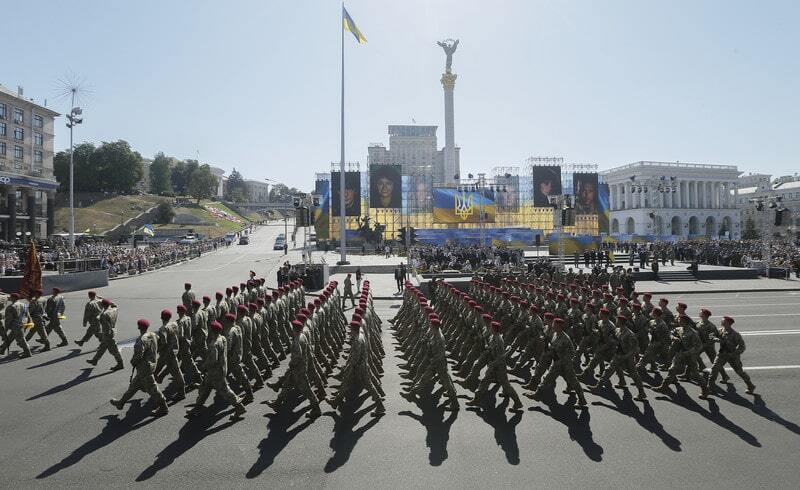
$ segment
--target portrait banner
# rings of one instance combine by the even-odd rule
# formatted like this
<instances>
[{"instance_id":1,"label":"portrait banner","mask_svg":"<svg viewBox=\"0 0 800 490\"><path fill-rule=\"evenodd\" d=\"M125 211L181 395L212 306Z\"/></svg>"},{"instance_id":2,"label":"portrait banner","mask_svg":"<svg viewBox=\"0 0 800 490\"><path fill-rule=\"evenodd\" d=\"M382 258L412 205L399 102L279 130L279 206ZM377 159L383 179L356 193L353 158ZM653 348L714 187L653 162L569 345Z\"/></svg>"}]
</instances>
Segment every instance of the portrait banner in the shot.
<instances>
[{"instance_id":1,"label":"portrait banner","mask_svg":"<svg viewBox=\"0 0 800 490\"><path fill-rule=\"evenodd\" d=\"M610 189L608 183L601 183L598 187L598 229L600 233L609 233L610 209Z\"/></svg>"},{"instance_id":2,"label":"portrait banner","mask_svg":"<svg viewBox=\"0 0 800 490\"><path fill-rule=\"evenodd\" d=\"M360 172L356 171L345 172L345 216L361 216L361 191ZM340 206L340 172L335 171L331 173L331 207L333 216L337 217L341 215Z\"/></svg>"},{"instance_id":3,"label":"portrait banner","mask_svg":"<svg viewBox=\"0 0 800 490\"><path fill-rule=\"evenodd\" d=\"M370 168L370 208L400 208L402 205L402 186L401 171L402 167L399 165L372 165Z\"/></svg>"},{"instance_id":4,"label":"portrait banner","mask_svg":"<svg viewBox=\"0 0 800 490\"><path fill-rule=\"evenodd\" d=\"M476 191L462 190L451 188L433 188L433 195L434 206L433 213L434 223L450 224L455 223L491 223L495 222L496 206L491 193L481 193ZM480 218L483 212L483 219Z\"/></svg>"},{"instance_id":5,"label":"portrait banner","mask_svg":"<svg viewBox=\"0 0 800 490\"><path fill-rule=\"evenodd\" d=\"M320 206L314 209L314 224L317 240L330 239L330 182L327 180L317 180L315 183L315 193L320 196Z\"/></svg>"},{"instance_id":6,"label":"portrait banner","mask_svg":"<svg viewBox=\"0 0 800 490\"><path fill-rule=\"evenodd\" d=\"M561 166L532 166L533 192L534 207L546 207L550 206L549 199L550 196L562 195Z\"/></svg>"},{"instance_id":7,"label":"portrait banner","mask_svg":"<svg viewBox=\"0 0 800 490\"><path fill-rule=\"evenodd\" d=\"M573 182L574 204L576 215L594 215L598 213L598 177L597 173L575 173L573 176Z\"/></svg>"},{"instance_id":8,"label":"portrait banner","mask_svg":"<svg viewBox=\"0 0 800 490\"><path fill-rule=\"evenodd\" d=\"M508 212L516 212L519 208L519 193L520 187L519 180L519 176L507 174L495 177L495 190L496 204L499 209Z\"/></svg>"}]
</instances>

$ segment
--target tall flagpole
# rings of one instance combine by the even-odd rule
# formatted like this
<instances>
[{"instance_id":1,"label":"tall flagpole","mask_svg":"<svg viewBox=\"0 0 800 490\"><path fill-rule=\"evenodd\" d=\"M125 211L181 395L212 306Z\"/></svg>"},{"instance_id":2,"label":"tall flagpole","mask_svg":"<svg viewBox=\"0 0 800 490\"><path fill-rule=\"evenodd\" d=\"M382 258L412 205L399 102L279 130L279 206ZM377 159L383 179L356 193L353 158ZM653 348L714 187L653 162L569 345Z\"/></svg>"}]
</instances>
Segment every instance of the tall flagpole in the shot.
<instances>
[{"instance_id":1,"label":"tall flagpole","mask_svg":"<svg viewBox=\"0 0 800 490\"><path fill-rule=\"evenodd\" d=\"M344 33L344 27L342 24L341 29L341 126L340 130L341 136L340 149L341 147L340 164L340 258L340 265L348 264L346 256L346 229L345 190L345 138L344 115ZM342 9L340 15L344 22L344 7L342 1Z\"/></svg>"}]
</instances>

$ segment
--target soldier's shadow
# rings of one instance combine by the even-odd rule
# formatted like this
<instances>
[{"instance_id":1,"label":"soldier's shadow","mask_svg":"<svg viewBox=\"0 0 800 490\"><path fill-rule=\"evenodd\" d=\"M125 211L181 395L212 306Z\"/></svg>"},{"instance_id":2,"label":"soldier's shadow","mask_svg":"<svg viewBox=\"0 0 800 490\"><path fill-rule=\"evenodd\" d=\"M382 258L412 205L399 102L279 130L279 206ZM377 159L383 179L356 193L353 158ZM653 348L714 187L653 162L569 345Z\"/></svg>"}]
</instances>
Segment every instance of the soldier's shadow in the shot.
<instances>
[{"instance_id":1,"label":"soldier's shadow","mask_svg":"<svg viewBox=\"0 0 800 490\"><path fill-rule=\"evenodd\" d=\"M469 408L468 410L477 414L484 422L493 427L495 440L497 444L503 451L509 464L516 465L520 463L519 449L515 429L522 417L522 413L518 412L508 419L506 417L509 402L507 398L495 407L495 398L490 392L484 397L485 403L478 408ZM493 391L498 392L498 386L494 386Z\"/></svg>"},{"instance_id":2,"label":"soldier's shadow","mask_svg":"<svg viewBox=\"0 0 800 490\"><path fill-rule=\"evenodd\" d=\"M635 419L639 425L653 434L660 438L665 445L672 450L678 452L682 450L681 445L681 441L676 438L666 431L655 415L650 403L646 402L642 404L642 409L640 412L631 394L626 388L621 399L615 390L611 390L605 388L602 390L597 390L592 393L607 399L613 403L613 405L597 401L592 403L592 405L607 408Z\"/></svg>"},{"instance_id":3,"label":"soldier's shadow","mask_svg":"<svg viewBox=\"0 0 800 490\"><path fill-rule=\"evenodd\" d=\"M449 440L451 427L457 418L459 412L455 411L449 412L448 416L445 420L445 409L449 402L439 406L437 398L427 396L420 399L416 404L420 408L422 413L418 415L410 411L403 411L398 414L409 417L417 421L426 428L426 445L429 449L429 462L431 466L439 466L448 458L447 445Z\"/></svg>"},{"instance_id":4,"label":"soldier's shadow","mask_svg":"<svg viewBox=\"0 0 800 490\"><path fill-rule=\"evenodd\" d=\"M788 430L796 434L800 435L800 426L793 422L786 420L769 408L764 400L761 396L756 394L752 402L740 395L735 389L733 385L728 385L727 389L723 394L722 399L739 406L751 409L753 413L783 426Z\"/></svg>"},{"instance_id":5,"label":"soldier's shadow","mask_svg":"<svg viewBox=\"0 0 800 490\"><path fill-rule=\"evenodd\" d=\"M213 404L203 410L203 415L188 420L179 431L177 439L162 450L156 457L155 461L137 477L135 481L144 481L156 475L159 471L164 469L206 437L223 430L235 424L238 420L230 420L218 426L214 426L219 420L232 413L233 409L221 411L224 407L230 407L227 403L216 397Z\"/></svg>"},{"instance_id":6,"label":"soldier's shadow","mask_svg":"<svg viewBox=\"0 0 800 490\"><path fill-rule=\"evenodd\" d=\"M576 400L574 395L570 395L568 400L563 405L558 403L553 393L547 395L542 401L548 408L547 410L538 405L530 408L529 410L541 413L549 416L558 421L567 427L570 439L575 441L580 445L587 457L593 461L598 462L602 461L602 456L604 452L603 447L598 444L594 441L590 424L590 415L588 410L575 411L574 405Z\"/></svg>"},{"instance_id":7,"label":"soldier's shadow","mask_svg":"<svg viewBox=\"0 0 800 490\"><path fill-rule=\"evenodd\" d=\"M371 428L379 422L380 417L375 417L357 429L354 429L359 422L371 409L372 405L356 411L369 396L365 394L357 397L346 397L340 408L340 413L333 411L323 414L334 418L333 436L330 442L330 446L334 452L324 467L325 473L331 473L337 470L347 463L359 439Z\"/></svg>"},{"instance_id":8,"label":"soldier's shadow","mask_svg":"<svg viewBox=\"0 0 800 490\"><path fill-rule=\"evenodd\" d=\"M35 478L42 479L52 476L62 470L79 463L82 459L96 451L111 444L124 436L153 422L156 418L150 417L150 412L141 406L141 399L131 401L131 406L123 418L119 418L117 414L112 414L100 417L106 421L106 425L99 434L76 449L61 461L45 470Z\"/></svg>"},{"instance_id":9,"label":"soldier's shadow","mask_svg":"<svg viewBox=\"0 0 800 490\"><path fill-rule=\"evenodd\" d=\"M89 354L95 351L88 351L82 352L82 350L78 348L75 349L70 349L68 354L58 358L52 359L48 361L28 367L27 369L34 369L51 365L73 358L78 357Z\"/></svg>"},{"instance_id":10,"label":"soldier's shadow","mask_svg":"<svg viewBox=\"0 0 800 490\"><path fill-rule=\"evenodd\" d=\"M89 367L81 369L81 373L71 380L67 382L49 389L41 393L28 398L26 401L31 401L58 393L88 381L115 373L111 370L92 376L91 374L94 368Z\"/></svg>"},{"instance_id":11,"label":"soldier's shadow","mask_svg":"<svg viewBox=\"0 0 800 490\"><path fill-rule=\"evenodd\" d=\"M314 419L307 419L299 425L292 427L308 409L304 410L293 410L301 403L301 398L297 396L292 396L289 402L283 405L277 413L266 413L265 417L269 418L267 437L262 440L258 446L260 453L259 457L246 474L246 478L255 478L259 476L274 463L275 458L289 443L293 438L313 423Z\"/></svg>"},{"instance_id":12,"label":"soldier's shadow","mask_svg":"<svg viewBox=\"0 0 800 490\"><path fill-rule=\"evenodd\" d=\"M755 447L761 447L761 444L755 436L723 415L720 411L716 401L712 399L708 399L709 409L705 410L679 385L674 396L658 396L657 399L672 403L687 409L700 415L708 420L713 422L719 426L728 430L739 437L745 442Z\"/></svg>"}]
</instances>

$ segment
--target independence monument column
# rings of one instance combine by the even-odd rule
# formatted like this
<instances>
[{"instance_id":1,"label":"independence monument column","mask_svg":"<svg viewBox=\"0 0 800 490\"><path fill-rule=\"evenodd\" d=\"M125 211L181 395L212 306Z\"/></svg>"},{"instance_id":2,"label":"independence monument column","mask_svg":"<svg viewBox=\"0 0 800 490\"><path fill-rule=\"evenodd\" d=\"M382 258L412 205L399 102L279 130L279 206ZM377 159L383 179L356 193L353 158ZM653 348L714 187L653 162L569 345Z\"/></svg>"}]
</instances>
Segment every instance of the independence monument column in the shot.
<instances>
[{"instance_id":1,"label":"independence monument column","mask_svg":"<svg viewBox=\"0 0 800 490\"><path fill-rule=\"evenodd\" d=\"M436 43L442 47L446 55L446 68L440 80L443 86L445 102L445 145L444 150L443 175L439 176L442 183L456 183L454 177L460 171L456 164L454 140L454 106L453 92L457 75L451 72L452 56L456 50L459 42L458 40L448 39Z\"/></svg>"}]
</instances>

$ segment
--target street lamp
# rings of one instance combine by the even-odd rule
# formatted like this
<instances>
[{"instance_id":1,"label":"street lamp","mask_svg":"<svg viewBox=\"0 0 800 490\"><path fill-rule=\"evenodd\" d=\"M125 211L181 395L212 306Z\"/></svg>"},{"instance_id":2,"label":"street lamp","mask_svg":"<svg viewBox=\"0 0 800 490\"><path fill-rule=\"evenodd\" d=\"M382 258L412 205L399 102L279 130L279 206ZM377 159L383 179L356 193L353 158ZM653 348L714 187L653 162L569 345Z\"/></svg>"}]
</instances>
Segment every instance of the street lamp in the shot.
<instances>
[{"instance_id":1,"label":"street lamp","mask_svg":"<svg viewBox=\"0 0 800 490\"><path fill-rule=\"evenodd\" d=\"M82 108L74 106L75 98L76 88L72 88L71 92L71 108L70 113L66 116L68 121L66 125L70 130L70 155L69 180L70 184L69 195L70 217L69 224L69 247L74 250L75 244L74 227L75 223L74 210L74 151L73 128L77 125L83 123L82 114Z\"/></svg>"}]
</instances>

